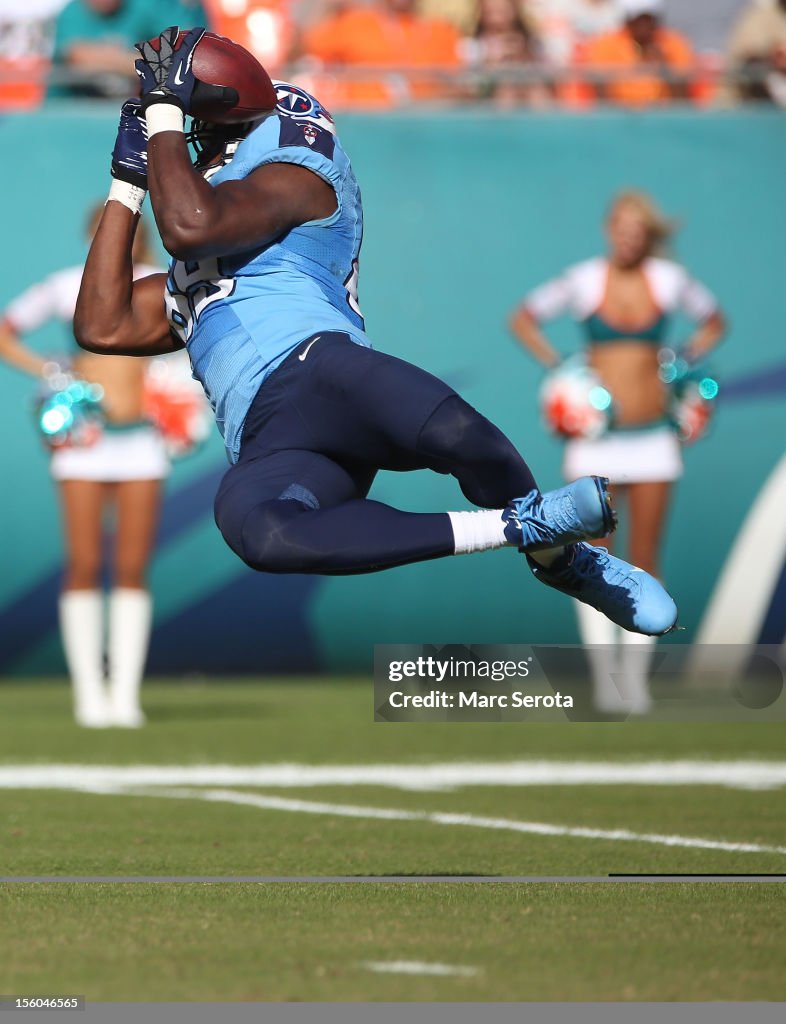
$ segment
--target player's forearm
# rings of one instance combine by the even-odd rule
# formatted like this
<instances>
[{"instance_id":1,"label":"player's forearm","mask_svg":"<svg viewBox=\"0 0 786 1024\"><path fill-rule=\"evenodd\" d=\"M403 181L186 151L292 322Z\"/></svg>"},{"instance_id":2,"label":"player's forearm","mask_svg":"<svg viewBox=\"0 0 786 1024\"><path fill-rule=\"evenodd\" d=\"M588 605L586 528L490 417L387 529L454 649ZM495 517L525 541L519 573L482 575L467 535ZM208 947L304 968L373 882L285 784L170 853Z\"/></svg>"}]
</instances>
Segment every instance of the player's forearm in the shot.
<instances>
[{"instance_id":1,"label":"player's forearm","mask_svg":"<svg viewBox=\"0 0 786 1024\"><path fill-rule=\"evenodd\" d=\"M216 196L213 189L193 167L183 132L175 130L158 130L153 133L148 142L148 183L151 202L162 242L169 253L177 258L199 258L195 251L203 239L210 234L218 213ZM179 113L171 104L151 107L147 115L149 131L153 131L159 117L177 117Z\"/></svg>"},{"instance_id":2,"label":"player's forearm","mask_svg":"<svg viewBox=\"0 0 786 1024\"><path fill-rule=\"evenodd\" d=\"M138 100L130 99L123 104L111 164L113 183L88 255L76 308L74 323L75 336L81 347L93 352L142 356L171 351L183 345L172 337L165 309L165 274L153 274L134 283L132 250L138 219L148 186L145 127Z\"/></svg>"},{"instance_id":3,"label":"player's forearm","mask_svg":"<svg viewBox=\"0 0 786 1024\"><path fill-rule=\"evenodd\" d=\"M133 275L132 248L138 217L122 203L111 200L106 205L91 245L83 275L74 318L74 334L81 347L93 352L113 352L133 342L133 331L129 322L132 315Z\"/></svg>"}]
</instances>

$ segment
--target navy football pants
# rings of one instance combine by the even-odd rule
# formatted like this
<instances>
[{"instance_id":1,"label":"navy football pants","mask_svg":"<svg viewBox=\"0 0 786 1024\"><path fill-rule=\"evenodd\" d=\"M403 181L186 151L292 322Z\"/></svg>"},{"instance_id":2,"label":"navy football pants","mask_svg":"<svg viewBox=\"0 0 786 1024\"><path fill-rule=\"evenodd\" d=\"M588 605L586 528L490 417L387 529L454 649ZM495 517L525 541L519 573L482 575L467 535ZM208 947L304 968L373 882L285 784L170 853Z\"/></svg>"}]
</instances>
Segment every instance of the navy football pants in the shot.
<instances>
[{"instance_id":1,"label":"navy football pants","mask_svg":"<svg viewBox=\"0 0 786 1024\"><path fill-rule=\"evenodd\" d=\"M262 386L249 411L244 427L239 460L223 477L215 502L216 521L228 545L253 569L277 573L359 574L453 554L454 544L450 520L446 513L425 514L404 512L366 497L378 469L403 471L426 469L455 476L467 500L483 508L503 508L512 498L525 495L536 486L529 468L504 435L438 378L398 358L359 346L341 332L324 332L304 341Z\"/></svg>"}]
</instances>

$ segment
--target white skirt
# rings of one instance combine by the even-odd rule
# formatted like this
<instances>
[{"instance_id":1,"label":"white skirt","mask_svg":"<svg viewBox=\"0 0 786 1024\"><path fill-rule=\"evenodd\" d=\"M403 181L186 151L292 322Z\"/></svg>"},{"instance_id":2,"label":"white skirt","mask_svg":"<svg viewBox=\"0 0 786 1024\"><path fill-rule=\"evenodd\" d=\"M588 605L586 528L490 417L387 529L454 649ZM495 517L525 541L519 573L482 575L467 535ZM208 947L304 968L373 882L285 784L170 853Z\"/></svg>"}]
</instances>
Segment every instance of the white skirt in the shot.
<instances>
[{"instance_id":1,"label":"white skirt","mask_svg":"<svg viewBox=\"0 0 786 1024\"><path fill-rule=\"evenodd\" d=\"M165 478L169 474L170 464L163 438L155 428L148 423L120 428L105 428L95 445L80 447L65 447L54 452L50 461L50 471L54 480L79 480L104 482L108 483L141 480L152 480Z\"/></svg>"},{"instance_id":2,"label":"white skirt","mask_svg":"<svg viewBox=\"0 0 786 1024\"><path fill-rule=\"evenodd\" d=\"M597 440L573 440L566 443L563 464L564 478L570 481L582 476L595 475L607 477L611 483L620 485L636 483L677 481L682 475L683 466L681 445L673 429L667 425L659 425L654 427L630 430L612 431Z\"/></svg>"}]
</instances>

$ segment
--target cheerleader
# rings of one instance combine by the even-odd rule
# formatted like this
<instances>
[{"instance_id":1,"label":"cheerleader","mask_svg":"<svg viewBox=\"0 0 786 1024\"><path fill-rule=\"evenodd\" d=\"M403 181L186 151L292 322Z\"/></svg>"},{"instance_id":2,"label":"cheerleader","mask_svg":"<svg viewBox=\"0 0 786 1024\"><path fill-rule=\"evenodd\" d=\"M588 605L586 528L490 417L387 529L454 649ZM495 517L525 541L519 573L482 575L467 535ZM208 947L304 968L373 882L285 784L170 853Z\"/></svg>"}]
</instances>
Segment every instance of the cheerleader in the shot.
<instances>
[{"instance_id":1,"label":"cheerleader","mask_svg":"<svg viewBox=\"0 0 786 1024\"><path fill-rule=\"evenodd\" d=\"M81 265L60 270L24 291L6 307L0 329L0 360L39 379L52 372L52 362L28 348L21 339L53 319L65 325L69 350L66 361L73 376L91 383L102 397L103 427L96 441L88 445L65 444L53 450L49 469L59 492L65 547L65 568L59 606L60 629L73 692L75 717L78 725L95 728L114 726L133 728L144 724L139 696L151 625L151 601L146 578L157 526L162 483L170 468L162 435L144 418L143 407L146 361L129 357L88 354L76 346L71 329L82 273ZM106 604L106 629L102 586L102 540L105 515L114 512L115 524L111 587ZM157 272L142 222L135 241L135 276L139 278ZM95 210L87 227L91 237L102 212Z\"/></svg>"},{"instance_id":2,"label":"cheerleader","mask_svg":"<svg viewBox=\"0 0 786 1024\"><path fill-rule=\"evenodd\" d=\"M714 295L677 263L659 256L673 230L648 194L630 190L615 197L606 220L607 254L571 266L560 276L533 290L511 317L510 326L517 339L544 367L555 368L563 359L540 327L544 322L568 313L577 322L585 342L587 361L612 397L613 427L598 440L577 439L566 442L563 469L567 481L589 473L609 477L617 502L628 502L629 543L628 560L658 577L661 543L672 489L683 470L681 444L669 419L669 388L661 379L659 354L666 343L671 320L678 311L687 315L697 326L679 355L691 363L703 359L726 333L725 320ZM577 604L580 632L591 662L596 705L600 710L645 713L650 705L647 672L654 639L620 630L588 606Z\"/></svg>"}]
</instances>

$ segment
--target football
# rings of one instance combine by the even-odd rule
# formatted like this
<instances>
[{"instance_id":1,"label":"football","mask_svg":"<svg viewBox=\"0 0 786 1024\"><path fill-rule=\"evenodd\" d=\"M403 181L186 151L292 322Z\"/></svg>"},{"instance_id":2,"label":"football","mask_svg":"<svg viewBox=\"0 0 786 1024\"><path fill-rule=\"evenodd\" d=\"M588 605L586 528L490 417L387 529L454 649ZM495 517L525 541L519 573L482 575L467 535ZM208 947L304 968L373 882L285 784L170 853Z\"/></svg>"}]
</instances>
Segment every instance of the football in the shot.
<instances>
[{"instance_id":1,"label":"football","mask_svg":"<svg viewBox=\"0 0 786 1024\"><path fill-rule=\"evenodd\" d=\"M276 106L276 93L268 72L247 49L229 39L207 31L193 51L192 70L198 81L188 113L199 120L221 124L233 124L257 119L271 112ZM182 33L177 42L186 34Z\"/></svg>"}]
</instances>

